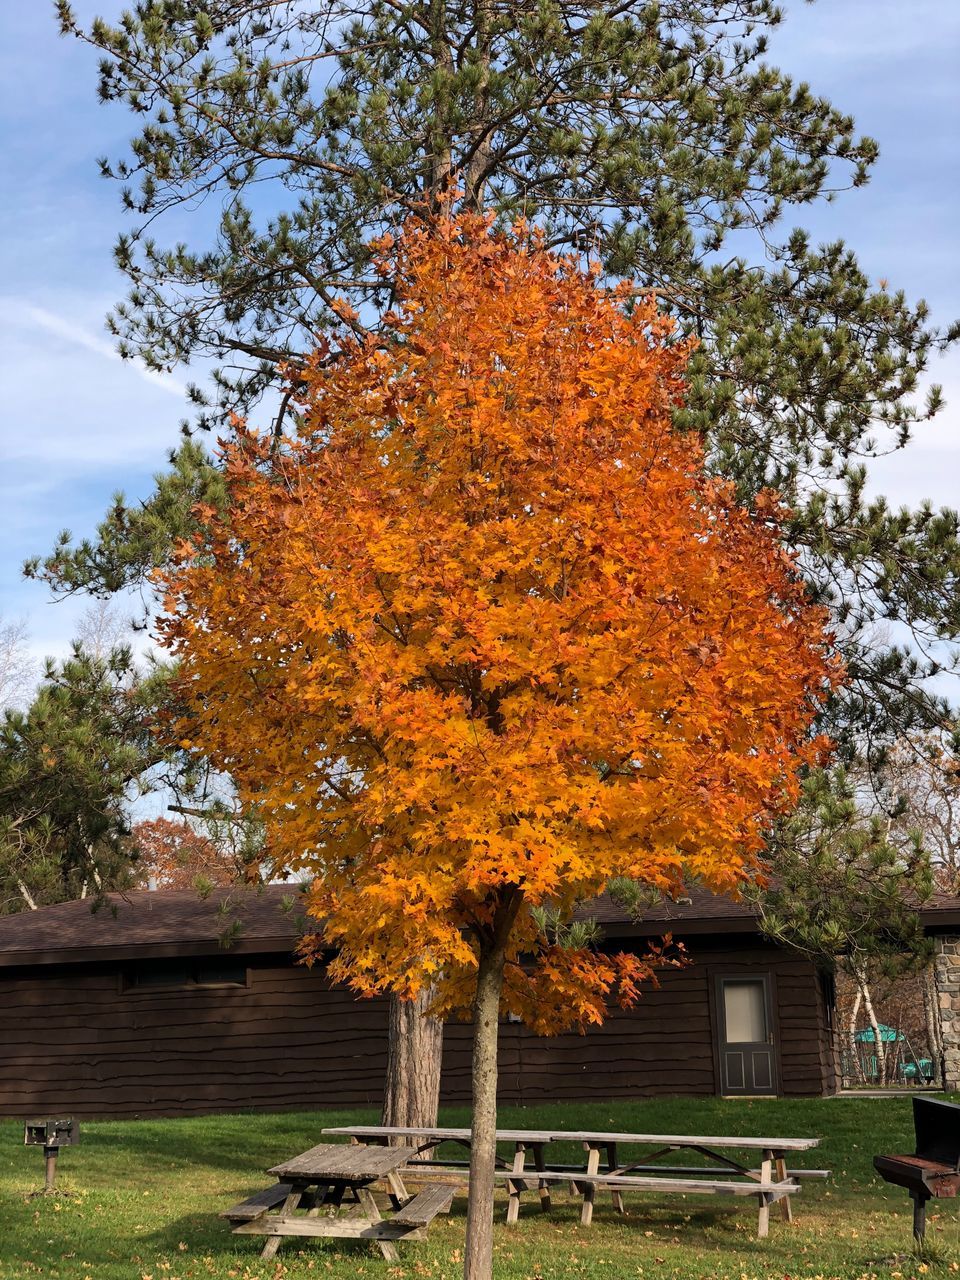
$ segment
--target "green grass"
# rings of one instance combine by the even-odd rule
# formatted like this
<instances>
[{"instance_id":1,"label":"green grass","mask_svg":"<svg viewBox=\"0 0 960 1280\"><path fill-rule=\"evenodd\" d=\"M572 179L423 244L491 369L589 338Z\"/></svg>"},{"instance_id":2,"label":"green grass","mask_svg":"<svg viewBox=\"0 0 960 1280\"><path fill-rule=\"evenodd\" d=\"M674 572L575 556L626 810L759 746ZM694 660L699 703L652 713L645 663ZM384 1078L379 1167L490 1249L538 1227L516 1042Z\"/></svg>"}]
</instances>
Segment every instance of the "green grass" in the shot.
<instances>
[{"instance_id":1,"label":"green grass","mask_svg":"<svg viewBox=\"0 0 960 1280\"><path fill-rule=\"evenodd\" d=\"M510 1126L822 1137L822 1144L804 1162L835 1171L830 1182L808 1181L795 1203L796 1223L788 1227L773 1210L769 1239L755 1240L755 1203L731 1198L630 1196L623 1219L614 1213L606 1197L599 1197L593 1227L581 1229L577 1204L560 1191L551 1215L540 1215L535 1196L526 1196L518 1227L507 1228L500 1199L495 1230L495 1280L653 1280L662 1276L706 1280L786 1280L935 1277L960 1271L960 1213L950 1200L928 1215L928 1255L924 1262L912 1255L910 1202L905 1192L883 1185L872 1174L874 1152L911 1150L912 1126L905 1098L798 1100L666 1100L501 1109L501 1123ZM233 1237L217 1212L265 1185L264 1168L317 1142L325 1125L376 1121L375 1113L359 1110L222 1116L185 1120L83 1122L80 1145L62 1151L58 1183L73 1196L31 1199L28 1194L42 1184L42 1150L22 1147L22 1126L0 1121L0 1280L52 1277L68 1280L343 1280L457 1280L463 1240L465 1206L458 1199L450 1216L436 1219L425 1242L402 1244L400 1266L387 1263L367 1245L287 1241L272 1262L261 1262L256 1238ZM466 1124L468 1111L450 1107L441 1116L444 1123Z\"/></svg>"}]
</instances>

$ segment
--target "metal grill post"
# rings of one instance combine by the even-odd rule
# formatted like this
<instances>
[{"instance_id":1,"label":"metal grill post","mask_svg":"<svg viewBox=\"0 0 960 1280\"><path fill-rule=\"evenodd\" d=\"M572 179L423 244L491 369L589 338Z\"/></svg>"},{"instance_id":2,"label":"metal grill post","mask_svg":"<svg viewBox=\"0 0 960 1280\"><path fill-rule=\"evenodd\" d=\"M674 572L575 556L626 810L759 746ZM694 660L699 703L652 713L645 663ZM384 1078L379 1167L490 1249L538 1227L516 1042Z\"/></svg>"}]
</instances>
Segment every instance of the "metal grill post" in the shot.
<instances>
[{"instance_id":1,"label":"metal grill post","mask_svg":"<svg viewBox=\"0 0 960 1280\"><path fill-rule=\"evenodd\" d=\"M44 1146L45 1164L45 1192L49 1193L53 1192L55 1185L57 1159L59 1151L59 1147L55 1146Z\"/></svg>"}]
</instances>

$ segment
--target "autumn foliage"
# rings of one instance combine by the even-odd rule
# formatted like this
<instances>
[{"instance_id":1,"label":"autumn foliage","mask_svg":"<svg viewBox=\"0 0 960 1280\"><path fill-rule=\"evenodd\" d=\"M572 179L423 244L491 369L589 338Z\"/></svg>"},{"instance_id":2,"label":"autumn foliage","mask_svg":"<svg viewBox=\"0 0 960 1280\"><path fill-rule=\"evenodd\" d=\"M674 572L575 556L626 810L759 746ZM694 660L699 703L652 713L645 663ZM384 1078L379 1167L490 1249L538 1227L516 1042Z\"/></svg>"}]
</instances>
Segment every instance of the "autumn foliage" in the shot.
<instances>
[{"instance_id":1,"label":"autumn foliage","mask_svg":"<svg viewBox=\"0 0 960 1280\"><path fill-rule=\"evenodd\" d=\"M161 818L142 820L134 825L130 839L131 850L137 858L138 886L145 888L151 878L155 878L158 887L166 889L192 889L199 883L221 886L231 885L241 877L241 867L206 835L184 822Z\"/></svg>"},{"instance_id":2,"label":"autumn foliage","mask_svg":"<svg viewBox=\"0 0 960 1280\"><path fill-rule=\"evenodd\" d=\"M773 497L753 515L737 507L727 486L706 474L700 438L672 429L688 350L653 304L553 256L524 228L502 235L477 216L408 228L398 242L381 244L381 268L396 284L389 339L353 340L346 325L336 352L318 350L300 389L303 428L281 443L239 427L225 454L232 510L186 547L168 579L167 639L179 653L190 714L176 726L181 741L210 755L266 817L271 854L279 866L316 873L310 907L339 951L334 970L363 994L391 989L407 995L438 979L445 1009L470 1007L478 961L496 934L507 950L502 1005L543 1030L598 1021L611 992L630 1003L649 962L551 945L531 908L546 906L565 917L618 876L671 891L691 877L727 892L756 864L771 815L796 798L798 769L818 753L810 725L836 674L820 611L811 607L777 535L780 513Z\"/></svg>"}]
</instances>

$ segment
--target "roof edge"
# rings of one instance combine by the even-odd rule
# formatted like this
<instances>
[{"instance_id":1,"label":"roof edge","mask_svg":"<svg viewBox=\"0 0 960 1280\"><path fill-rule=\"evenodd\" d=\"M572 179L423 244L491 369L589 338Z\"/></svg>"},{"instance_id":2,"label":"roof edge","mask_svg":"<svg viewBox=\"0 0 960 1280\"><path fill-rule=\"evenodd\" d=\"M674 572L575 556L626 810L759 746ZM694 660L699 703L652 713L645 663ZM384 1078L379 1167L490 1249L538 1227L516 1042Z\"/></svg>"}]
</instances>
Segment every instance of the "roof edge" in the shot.
<instances>
[{"instance_id":1,"label":"roof edge","mask_svg":"<svg viewBox=\"0 0 960 1280\"><path fill-rule=\"evenodd\" d=\"M241 939L227 947L223 947L216 938L173 943L100 945L91 947L55 948L0 952L0 969L45 967L92 963L108 963L152 959L177 958L214 955L294 954L294 941L288 933L280 938L258 937L254 939Z\"/></svg>"}]
</instances>

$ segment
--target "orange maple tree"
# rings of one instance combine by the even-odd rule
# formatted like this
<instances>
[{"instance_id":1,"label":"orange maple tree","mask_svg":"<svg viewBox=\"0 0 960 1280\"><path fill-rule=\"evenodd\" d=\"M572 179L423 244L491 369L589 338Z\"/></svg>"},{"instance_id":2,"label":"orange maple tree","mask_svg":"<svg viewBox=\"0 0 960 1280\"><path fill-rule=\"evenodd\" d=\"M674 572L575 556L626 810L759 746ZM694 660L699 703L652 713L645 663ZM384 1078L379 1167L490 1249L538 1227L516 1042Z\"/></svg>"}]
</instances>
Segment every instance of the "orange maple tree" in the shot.
<instances>
[{"instance_id":1,"label":"orange maple tree","mask_svg":"<svg viewBox=\"0 0 960 1280\"><path fill-rule=\"evenodd\" d=\"M160 818L138 821L131 830L130 843L137 856L137 885L145 888L149 880L155 877L158 887L168 889L192 889L200 881L219 886L229 885L241 878L241 868L207 836L186 822Z\"/></svg>"},{"instance_id":2,"label":"orange maple tree","mask_svg":"<svg viewBox=\"0 0 960 1280\"><path fill-rule=\"evenodd\" d=\"M474 214L411 227L378 250L397 297L388 340L341 337L337 351L319 350L300 383L302 429L282 442L238 428L225 459L233 508L187 547L168 579L167 639L179 653L189 713L176 727L182 744L206 752L265 817L277 865L314 872L309 910L324 921L323 945L338 948L330 970L364 994L436 984L442 1009L474 1012L474 1122L465 1273L489 1276L498 1012L509 1010L543 1031L599 1021L610 995L631 1004L653 961L551 945L536 907L568 916L616 876L673 891L692 877L726 893L756 866L771 815L796 798L798 770L820 751L810 726L836 675L822 611L811 607L778 536L781 514L774 496L748 514L705 468L701 439L672 428L688 349L653 303L553 255L524 226L503 234Z\"/></svg>"}]
</instances>

